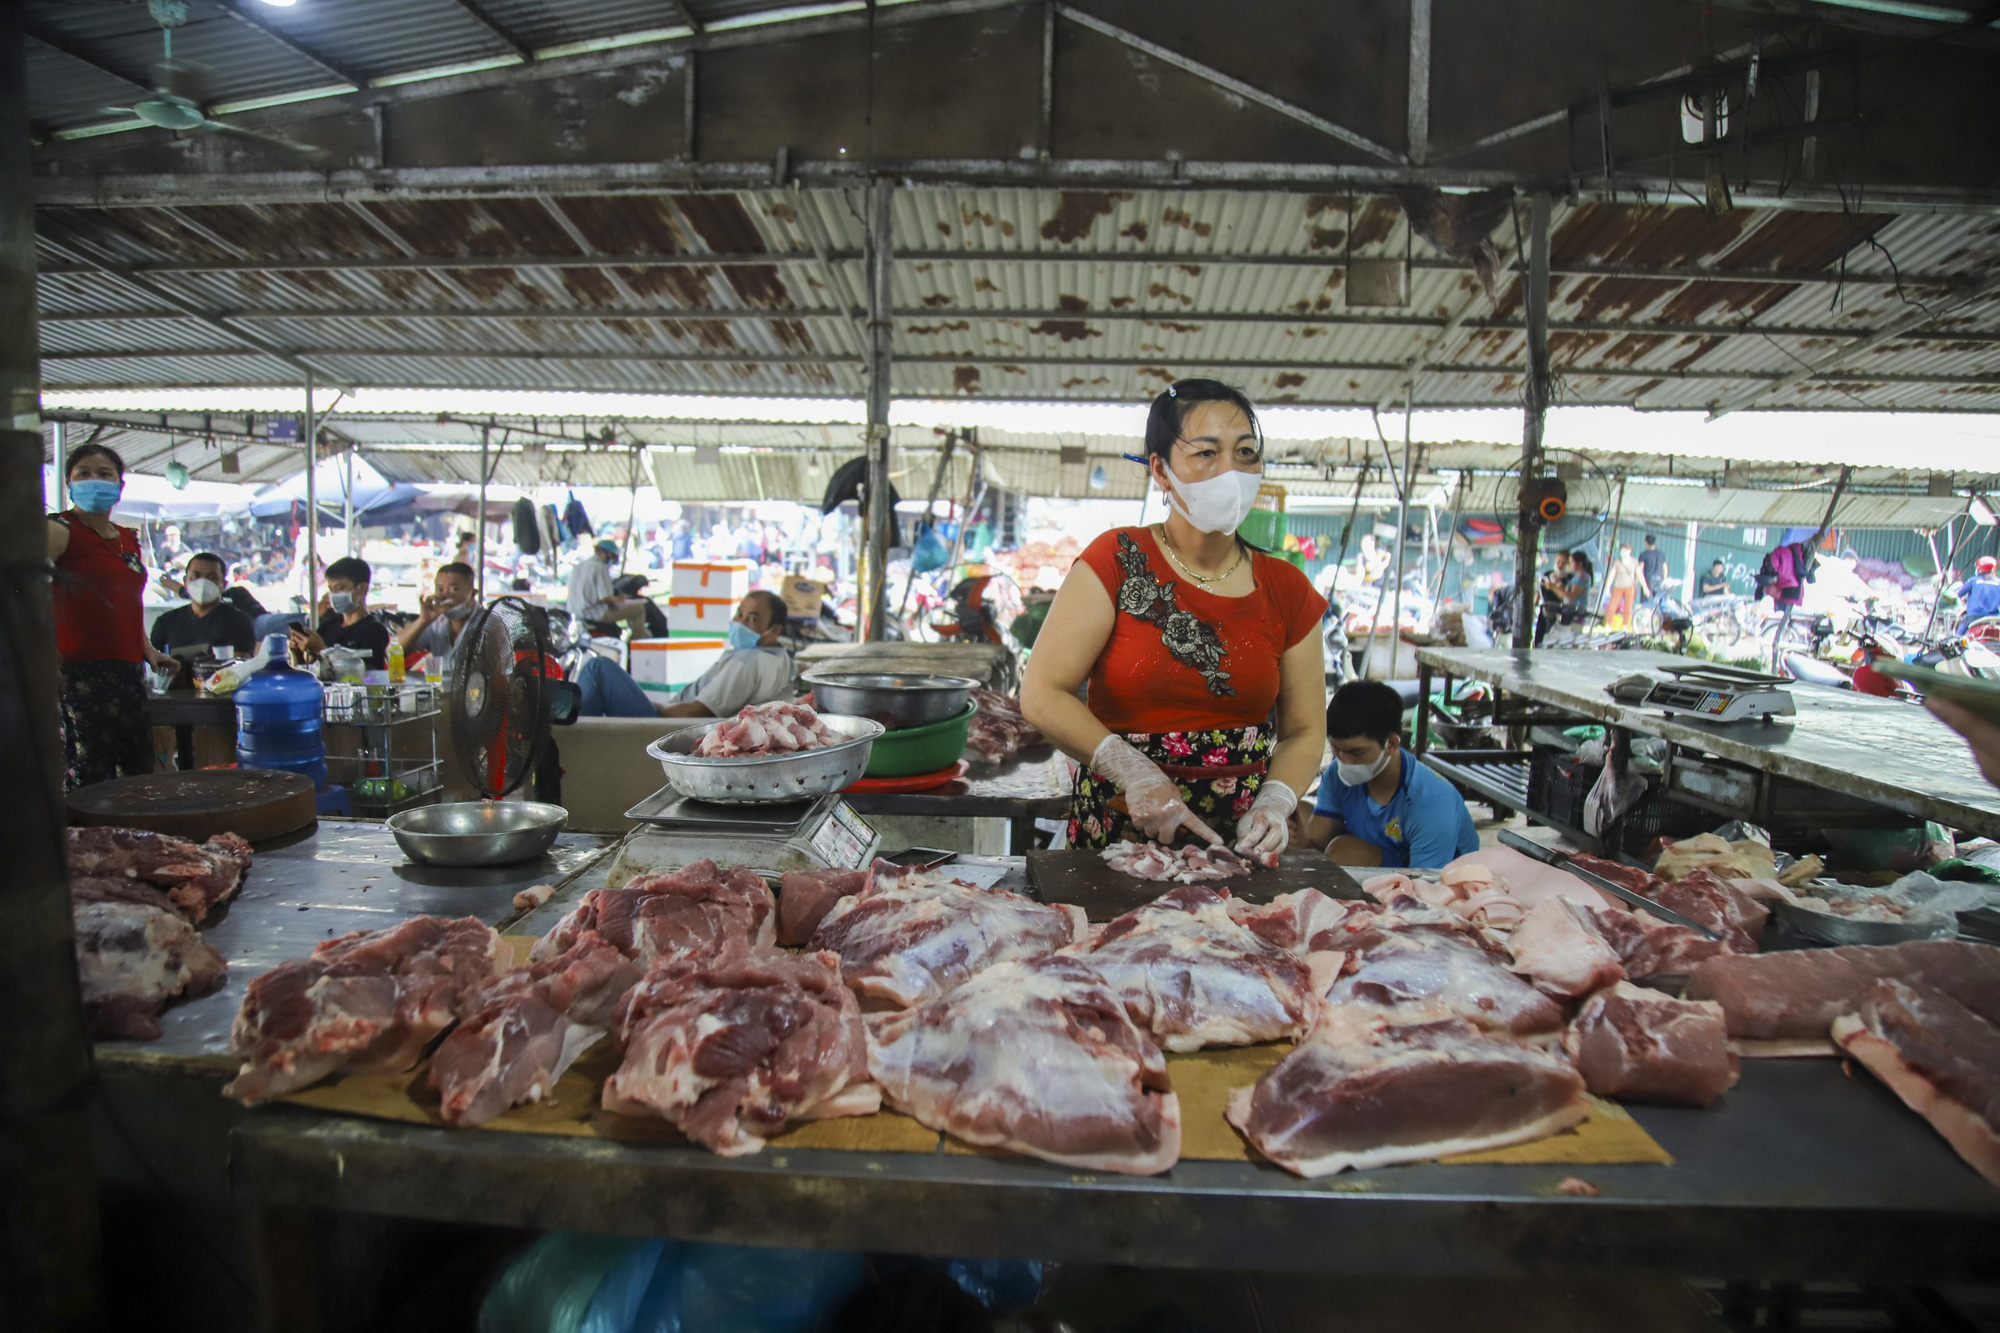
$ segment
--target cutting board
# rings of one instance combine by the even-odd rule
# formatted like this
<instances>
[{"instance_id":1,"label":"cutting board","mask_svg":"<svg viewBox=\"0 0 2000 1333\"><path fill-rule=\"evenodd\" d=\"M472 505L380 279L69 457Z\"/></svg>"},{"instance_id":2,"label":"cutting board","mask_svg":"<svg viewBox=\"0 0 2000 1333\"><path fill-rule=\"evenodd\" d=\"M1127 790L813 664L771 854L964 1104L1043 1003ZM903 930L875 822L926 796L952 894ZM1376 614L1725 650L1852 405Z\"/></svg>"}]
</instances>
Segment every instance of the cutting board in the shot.
<instances>
[{"instance_id":1,"label":"cutting board","mask_svg":"<svg viewBox=\"0 0 2000 1333\"><path fill-rule=\"evenodd\" d=\"M1054 851L1038 850L1026 853L1028 877L1036 897L1045 902L1074 904L1083 908L1092 923L1109 921L1160 896L1175 884L1137 879L1112 868L1096 850L1066 849ZM1344 869L1317 852L1301 850L1283 853L1277 870L1257 869L1252 875L1211 882L1213 886L1254 904L1294 891L1311 888L1338 899L1364 899L1359 883Z\"/></svg>"},{"instance_id":2,"label":"cutting board","mask_svg":"<svg viewBox=\"0 0 2000 1333\"><path fill-rule=\"evenodd\" d=\"M220 832L233 832L255 843L311 825L316 818L315 786L310 779L288 772L252 769L217 769L150 774L109 780L70 792L67 803L68 821L75 825L132 827L201 841Z\"/></svg>"}]
</instances>

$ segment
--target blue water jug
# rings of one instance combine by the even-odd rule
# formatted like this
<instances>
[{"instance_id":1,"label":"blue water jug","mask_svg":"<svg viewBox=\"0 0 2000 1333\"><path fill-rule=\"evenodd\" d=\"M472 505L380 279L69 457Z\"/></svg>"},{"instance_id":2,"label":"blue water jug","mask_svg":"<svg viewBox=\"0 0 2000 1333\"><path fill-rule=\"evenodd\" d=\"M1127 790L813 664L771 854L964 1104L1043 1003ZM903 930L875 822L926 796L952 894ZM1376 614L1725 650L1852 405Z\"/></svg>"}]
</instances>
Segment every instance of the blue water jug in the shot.
<instances>
[{"instance_id":1,"label":"blue water jug","mask_svg":"<svg viewBox=\"0 0 2000 1333\"><path fill-rule=\"evenodd\" d=\"M328 783L322 724L324 688L312 674L287 664L287 635L280 633L266 637L266 650L271 660L238 688L235 695L239 724L237 755L239 767L284 770L307 776L321 789Z\"/></svg>"}]
</instances>

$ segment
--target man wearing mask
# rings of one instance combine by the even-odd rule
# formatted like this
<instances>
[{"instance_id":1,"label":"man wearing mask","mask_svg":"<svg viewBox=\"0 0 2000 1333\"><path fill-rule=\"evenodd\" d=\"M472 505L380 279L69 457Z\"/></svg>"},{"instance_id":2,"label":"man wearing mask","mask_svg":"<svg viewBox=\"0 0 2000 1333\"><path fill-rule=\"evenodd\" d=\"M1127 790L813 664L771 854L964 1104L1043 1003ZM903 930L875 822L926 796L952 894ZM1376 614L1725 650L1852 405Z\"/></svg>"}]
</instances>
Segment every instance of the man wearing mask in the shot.
<instances>
[{"instance_id":1,"label":"man wearing mask","mask_svg":"<svg viewBox=\"0 0 2000 1333\"><path fill-rule=\"evenodd\" d=\"M617 544L608 540L598 540L590 553L576 563L570 574L566 602L568 612L576 622L625 622L636 637L644 634L645 626L645 602L643 598L622 597L613 592L611 566L618 560L619 550Z\"/></svg>"},{"instance_id":2,"label":"man wearing mask","mask_svg":"<svg viewBox=\"0 0 2000 1333\"><path fill-rule=\"evenodd\" d=\"M1436 868L1479 848L1478 836L1464 801L1446 780L1404 751L1401 741L1402 700L1395 690L1381 681L1354 681L1336 691L1327 709L1328 733L1336 763L1324 773L1312 816L1306 821L1305 836L1339 865L1393 868Z\"/></svg>"},{"instance_id":3,"label":"man wearing mask","mask_svg":"<svg viewBox=\"0 0 2000 1333\"><path fill-rule=\"evenodd\" d=\"M434 658L441 671L448 671L455 646L477 604L473 572L469 564L452 562L439 567L434 577L434 594L421 598L419 618L400 630L396 637L403 646L406 662L414 666L420 655Z\"/></svg>"},{"instance_id":4,"label":"man wearing mask","mask_svg":"<svg viewBox=\"0 0 2000 1333\"><path fill-rule=\"evenodd\" d=\"M785 602L775 593L759 589L748 594L737 607L727 635L727 650L705 673L679 691L672 703L656 703L620 666L594 653L587 658L576 679L582 694L579 716L708 718L733 716L745 706L789 698L794 667L791 655L777 643L786 618Z\"/></svg>"},{"instance_id":5,"label":"man wearing mask","mask_svg":"<svg viewBox=\"0 0 2000 1333\"><path fill-rule=\"evenodd\" d=\"M366 601L372 571L368 563L357 557L345 557L328 565L325 576L326 591L321 600L321 617L316 631L296 626L289 635L293 649L305 658L315 659L330 646L359 649L367 652L365 670L383 670L386 665L386 652L390 637L387 626L367 610Z\"/></svg>"},{"instance_id":6,"label":"man wearing mask","mask_svg":"<svg viewBox=\"0 0 2000 1333\"><path fill-rule=\"evenodd\" d=\"M155 649L166 654L178 649L207 646L219 656L231 652L246 659L256 651L257 638L252 620L224 598L225 564L219 556L204 551L187 559L182 587L190 604L162 613L153 624L149 637Z\"/></svg>"}]
</instances>

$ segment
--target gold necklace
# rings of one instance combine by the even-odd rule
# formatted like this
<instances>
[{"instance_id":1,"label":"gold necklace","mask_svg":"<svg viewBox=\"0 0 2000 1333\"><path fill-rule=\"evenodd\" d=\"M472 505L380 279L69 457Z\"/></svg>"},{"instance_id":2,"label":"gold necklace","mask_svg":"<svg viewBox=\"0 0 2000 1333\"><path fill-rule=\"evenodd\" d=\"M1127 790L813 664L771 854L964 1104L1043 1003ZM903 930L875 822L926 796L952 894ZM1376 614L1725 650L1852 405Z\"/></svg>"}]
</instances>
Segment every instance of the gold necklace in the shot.
<instances>
[{"instance_id":1,"label":"gold necklace","mask_svg":"<svg viewBox=\"0 0 2000 1333\"><path fill-rule=\"evenodd\" d=\"M1243 554L1240 544L1236 547L1236 557L1227 568L1219 573L1205 577L1196 573L1183 562L1175 550L1163 523L1159 531L1162 548L1175 568L1205 590L1213 584L1226 580L1242 562Z\"/></svg>"}]
</instances>

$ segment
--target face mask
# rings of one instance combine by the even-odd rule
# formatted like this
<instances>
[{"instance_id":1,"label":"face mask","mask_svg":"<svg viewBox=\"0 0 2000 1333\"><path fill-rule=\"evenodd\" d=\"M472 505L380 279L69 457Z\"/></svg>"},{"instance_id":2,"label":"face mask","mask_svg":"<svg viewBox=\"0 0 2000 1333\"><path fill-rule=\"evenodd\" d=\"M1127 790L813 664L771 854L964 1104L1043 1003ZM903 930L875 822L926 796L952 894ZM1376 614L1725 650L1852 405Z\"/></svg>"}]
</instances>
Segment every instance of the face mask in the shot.
<instances>
[{"instance_id":1,"label":"face mask","mask_svg":"<svg viewBox=\"0 0 2000 1333\"><path fill-rule=\"evenodd\" d=\"M1350 787L1361 786L1371 781L1385 770L1395 751L1385 746L1381 754L1373 764L1353 764L1336 761L1337 774L1342 783Z\"/></svg>"},{"instance_id":2,"label":"face mask","mask_svg":"<svg viewBox=\"0 0 2000 1333\"><path fill-rule=\"evenodd\" d=\"M332 611L343 616L351 612L354 608L354 599L352 594L348 592L334 592L329 595L329 604Z\"/></svg>"},{"instance_id":3,"label":"face mask","mask_svg":"<svg viewBox=\"0 0 2000 1333\"><path fill-rule=\"evenodd\" d=\"M1233 470L1227 473L1201 481L1189 481L1172 476L1172 490L1168 492L1168 500L1197 530L1212 534L1234 534L1252 509L1262 478L1261 474Z\"/></svg>"},{"instance_id":4,"label":"face mask","mask_svg":"<svg viewBox=\"0 0 2000 1333\"><path fill-rule=\"evenodd\" d=\"M214 603L221 598L221 589L214 581L206 578L192 578L185 584L187 595L194 604L206 606Z\"/></svg>"},{"instance_id":5,"label":"face mask","mask_svg":"<svg viewBox=\"0 0 2000 1333\"><path fill-rule=\"evenodd\" d=\"M755 648L759 646L761 635L743 623L732 621L728 628L726 639L727 647L732 650Z\"/></svg>"},{"instance_id":6,"label":"face mask","mask_svg":"<svg viewBox=\"0 0 2000 1333\"><path fill-rule=\"evenodd\" d=\"M471 603L457 603L444 606L443 613L446 618L455 622L461 622L468 619L473 610Z\"/></svg>"},{"instance_id":7,"label":"face mask","mask_svg":"<svg viewBox=\"0 0 2000 1333\"><path fill-rule=\"evenodd\" d=\"M80 511L96 514L104 514L110 512L122 494L122 483L97 479L71 481L69 489L72 502Z\"/></svg>"}]
</instances>

